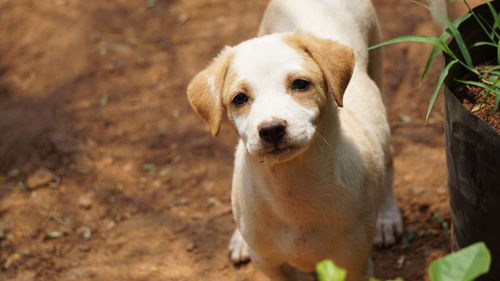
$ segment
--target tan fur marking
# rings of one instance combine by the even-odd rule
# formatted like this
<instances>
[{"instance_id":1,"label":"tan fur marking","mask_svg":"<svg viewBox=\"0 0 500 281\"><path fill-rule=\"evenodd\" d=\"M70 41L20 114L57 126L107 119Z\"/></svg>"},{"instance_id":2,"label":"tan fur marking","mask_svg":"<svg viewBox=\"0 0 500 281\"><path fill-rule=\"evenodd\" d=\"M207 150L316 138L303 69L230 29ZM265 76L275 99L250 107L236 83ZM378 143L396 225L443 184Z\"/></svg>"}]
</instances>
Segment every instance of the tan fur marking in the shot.
<instances>
[{"instance_id":1,"label":"tan fur marking","mask_svg":"<svg viewBox=\"0 0 500 281\"><path fill-rule=\"evenodd\" d=\"M229 64L232 60L233 54L230 47L226 47L206 68L194 77L188 86L187 93L190 104L200 117L209 127L213 136L217 136L219 129L223 114L222 93L224 89L224 84Z\"/></svg>"},{"instance_id":2,"label":"tan fur marking","mask_svg":"<svg viewBox=\"0 0 500 281\"><path fill-rule=\"evenodd\" d=\"M287 43L294 48L306 53L318 64L322 72L328 88L328 90L333 96L337 104L341 107L343 106L343 95L352 75L355 61L352 49L348 47L331 40L323 39L317 37L311 34L298 30L285 39L286 43Z\"/></svg>"},{"instance_id":3,"label":"tan fur marking","mask_svg":"<svg viewBox=\"0 0 500 281\"><path fill-rule=\"evenodd\" d=\"M254 96L251 88L246 81L240 81L236 83L237 74L230 69L227 74L225 85L225 87L227 90L223 95L223 103L228 113L229 118L232 118L230 112L236 113L236 115L241 116L248 116ZM232 104L233 98L239 93L243 93L248 96L249 100L245 105L239 106Z\"/></svg>"},{"instance_id":4,"label":"tan fur marking","mask_svg":"<svg viewBox=\"0 0 500 281\"><path fill-rule=\"evenodd\" d=\"M306 107L310 109L314 109L319 110L327 103L326 95L327 89L322 73L318 66L311 58L304 54L304 58L306 62L304 65L305 71L307 75L296 73L292 73L287 76L285 83L285 87L287 88L288 92L297 102ZM291 88L294 80L299 79L308 81L311 83L308 89L301 91L294 90Z\"/></svg>"}]
</instances>

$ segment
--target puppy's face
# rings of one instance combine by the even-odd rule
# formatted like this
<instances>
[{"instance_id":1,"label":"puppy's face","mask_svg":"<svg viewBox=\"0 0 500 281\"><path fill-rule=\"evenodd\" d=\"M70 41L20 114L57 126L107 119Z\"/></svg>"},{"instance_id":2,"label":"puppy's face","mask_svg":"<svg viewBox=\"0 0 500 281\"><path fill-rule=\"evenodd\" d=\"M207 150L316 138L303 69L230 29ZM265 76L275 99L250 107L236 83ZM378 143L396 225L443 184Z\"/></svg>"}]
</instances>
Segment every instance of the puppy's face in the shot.
<instances>
[{"instance_id":1,"label":"puppy's face","mask_svg":"<svg viewBox=\"0 0 500 281\"><path fill-rule=\"evenodd\" d=\"M188 97L193 107L210 126L214 135L218 130L224 109L247 148L248 153L260 159L266 158L274 162L284 162L294 158L309 147L316 133L321 114L334 98L338 105L342 106L342 96L352 73L354 61L352 51L346 47L332 41L321 39L302 32L297 32L290 34L275 34L246 41L233 48L227 49L206 69L195 77L188 88Z\"/></svg>"}]
</instances>

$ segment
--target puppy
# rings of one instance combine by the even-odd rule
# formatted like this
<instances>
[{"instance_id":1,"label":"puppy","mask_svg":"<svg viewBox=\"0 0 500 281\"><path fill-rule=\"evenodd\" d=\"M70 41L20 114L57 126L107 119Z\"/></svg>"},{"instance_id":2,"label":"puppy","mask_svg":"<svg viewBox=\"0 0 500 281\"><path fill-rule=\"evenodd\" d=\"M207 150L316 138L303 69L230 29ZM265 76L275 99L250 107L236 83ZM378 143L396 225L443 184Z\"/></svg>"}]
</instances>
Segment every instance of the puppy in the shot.
<instances>
[{"instance_id":1,"label":"puppy","mask_svg":"<svg viewBox=\"0 0 500 281\"><path fill-rule=\"evenodd\" d=\"M392 160L389 147L390 133L383 100L379 90L381 79L381 55L378 50L368 53L367 48L379 42L380 36L377 19L371 1L364 0L272 0L269 5L262 20L258 37L224 49L207 68L195 76L188 87L188 98L193 108L209 127L213 136L217 135L225 111L240 138L235 156L232 190L232 206L237 228L230 242L231 259L236 263L250 258L272 281L297 280L305 273L314 272L316 262L329 258L348 271L347 280L367 280L372 271L369 254L374 241L384 245L391 244L402 230L401 218L392 189Z\"/></svg>"}]
</instances>

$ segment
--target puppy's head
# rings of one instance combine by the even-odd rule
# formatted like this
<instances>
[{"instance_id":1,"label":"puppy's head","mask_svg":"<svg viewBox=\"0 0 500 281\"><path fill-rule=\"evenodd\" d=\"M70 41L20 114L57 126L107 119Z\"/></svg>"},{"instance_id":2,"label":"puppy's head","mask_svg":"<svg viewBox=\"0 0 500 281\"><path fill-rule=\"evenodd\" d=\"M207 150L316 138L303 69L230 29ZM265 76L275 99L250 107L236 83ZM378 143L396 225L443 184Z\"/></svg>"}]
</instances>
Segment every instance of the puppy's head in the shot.
<instances>
[{"instance_id":1,"label":"puppy's head","mask_svg":"<svg viewBox=\"0 0 500 281\"><path fill-rule=\"evenodd\" d=\"M217 134L225 110L250 154L261 159L265 157L275 162L283 162L288 161L307 149L313 140L318 128L323 111L334 103L341 107L344 92L350 80L354 66L354 56L351 49L333 41L319 38L304 32L298 31L293 33L275 34L246 41L232 48L227 47L207 68L195 76L188 87L188 98L192 106L199 115L209 126L213 136Z\"/></svg>"}]
</instances>

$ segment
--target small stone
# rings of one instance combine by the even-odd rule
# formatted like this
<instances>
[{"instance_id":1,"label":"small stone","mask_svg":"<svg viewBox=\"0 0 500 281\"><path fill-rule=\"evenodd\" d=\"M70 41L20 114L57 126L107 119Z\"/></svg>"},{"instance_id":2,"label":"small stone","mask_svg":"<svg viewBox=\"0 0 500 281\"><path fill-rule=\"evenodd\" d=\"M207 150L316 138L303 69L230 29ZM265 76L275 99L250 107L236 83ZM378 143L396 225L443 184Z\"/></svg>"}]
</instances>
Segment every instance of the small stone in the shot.
<instances>
[{"instance_id":1,"label":"small stone","mask_svg":"<svg viewBox=\"0 0 500 281\"><path fill-rule=\"evenodd\" d=\"M53 172L45 168L41 168L37 170L32 174L32 175L27 178L26 185L30 188L34 188L49 184L51 181L55 180L56 176Z\"/></svg>"},{"instance_id":2,"label":"small stone","mask_svg":"<svg viewBox=\"0 0 500 281\"><path fill-rule=\"evenodd\" d=\"M400 117L400 118L403 122L407 124L412 123L412 121L413 121L411 117L405 114L401 114Z\"/></svg>"},{"instance_id":3,"label":"small stone","mask_svg":"<svg viewBox=\"0 0 500 281\"><path fill-rule=\"evenodd\" d=\"M404 265L405 259L405 255L402 255L397 261L395 266L397 269L401 269Z\"/></svg>"},{"instance_id":4,"label":"small stone","mask_svg":"<svg viewBox=\"0 0 500 281\"><path fill-rule=\"evenodd\" d=\"M112 220L105 225L106 230L108 230L108 231L114 228L116 225L115 221Z\"/></svg>"},{"instance_id":5,"label":"small stone","mask_svg":"<svg viewBox=\"0 0 500 281\"><path fill-rule=\"evenodd\" d=\"M179 15L177 19L177 21L179 24L183 24L187 22L190 18L190 16L188 14L184 13L180 15Z\"/></svg>"},{"instance_id":6,"label":"small stone","mask_svg":"<svg viewBox=\"0 0 500 281\"><path fill-rule=\"evenodd\" d=\"M80 150L80 145L78 141L73 137L63 132L55 132L50 135L50 139L56 150L62 153L69 154L74 153Z\"/></svg>"},{"instance_id":7,"label":"small stone","mask_svg":"<svg viewBox=\"0 0 500 281\"><path fill-rule=\"evenodd\" d=\"M85 209L89 209L92 207L93 203L93 199L91 194L86 194L82 196L81 196L78 201L78 204L81 208Z\"/></svg>"},{"instance_id":8,"label":"small stone","mask_svg":"<svg viewBox=\"0 0 500 281\"><path fill-rule=\"evenodd\" d=\"M422 187L416 186L411 186L410 189L414 195L419 195L424 192L424 189Z\"/></svg>"},{"instance_id":9,"label":"small stone","mask_svg":"<svg viewBox=\"0 0 500 281\"><path fill-rule=\"evenodd\" d=\"M75 156L76 167L77 171L83 174L87 174L90 173L93 167L93 164L91 159L87 156L83 154L78 154L80 155Z\"/></svg>"},{"instance_id":10,"label":"small stone","mask_svg":"<svg viewBox=\"0 0 500 281\"><path fill-rule=\"evenodd\" d=\"M19 176L20 174L20 170L18 169L14 169L10 170L7 174L8 179L9 178L13 178Z\"/></svg>"},{"instance_id":11,"label":"small stone","mask_svg":"<svg viewBox=\"0 0 500 281\"><path fill-rule=\"evenodd\" d=\"M187 197L183 197L178 200L170 204L171 209L172 207L176 207L186 205L190 202L190 199Z\"/></svg>"},{"instance_id":12,"label":"small stone","mask_svg":"<svg viewBox=\"0 0 500 281\"><path fill-rule=\"evenodd\" d=\"M186 250L189 252L194 251L192 250L196 249L196 244L194 242L190 241L186 247Z\"/></svg>"},{"instance_id":13,"label":"small stone","mask_svg":"<svg viewBox=\"0 0 500 281\"><path fill-rule=\"evenodd\" d=\"M158 267L154 266L150 266L149 269L151 272L158 272L159 271Z\"/></svg>"},{"instance_id":14,"label":"small stone","mask_svg":"<svg viewBox=\"0 0 500 281\"><path fill-rule=\"evenodd\" d=\"M90 42L94 43L98 43L101 39L101 34L98 32L92 32L89 34L89 38Z\"/></svg>"},{"instance_id":15,"label":"small stone","mask_svg":"<svg viewBox=\"0 0 500 281\"><path fill-rule=\"evenodd\" d=\"M92 230L87 226L82 226L78 228L76 232L80 235L83 239L88 240L92 237Z\"/></svg>"},{"instance_id":16,"label":"small stone","mask_svg":"<svg viewBox=\"0 0 500 281\"><path fill-rule=\"evenodd\" d=\"M167 166L161 170L159 174L161 176L166 176L170 174L173 168L171 167L173 166Z\"/></svg>"},{"instance_id":17,"label":"small stone","mask_svg":"<svg viewBox=\"0 0 500 281\"><path fill-rule=\"evenodd\" d=\"M89 252L91 250L90 246L86 245L81 245L78 247L81 252Z\"/></svg>"},{"instance_id":18,"label":"small stone","mask_svg":"<svg viewBox=\"0 0 500 281\"><path fill-rule=\"evenodd\" d=\"M64 234L60 231L54 231L47 233L47 234L45 238L48 239L54 239L61 238Z\"/></svg>"}]
</instances>

